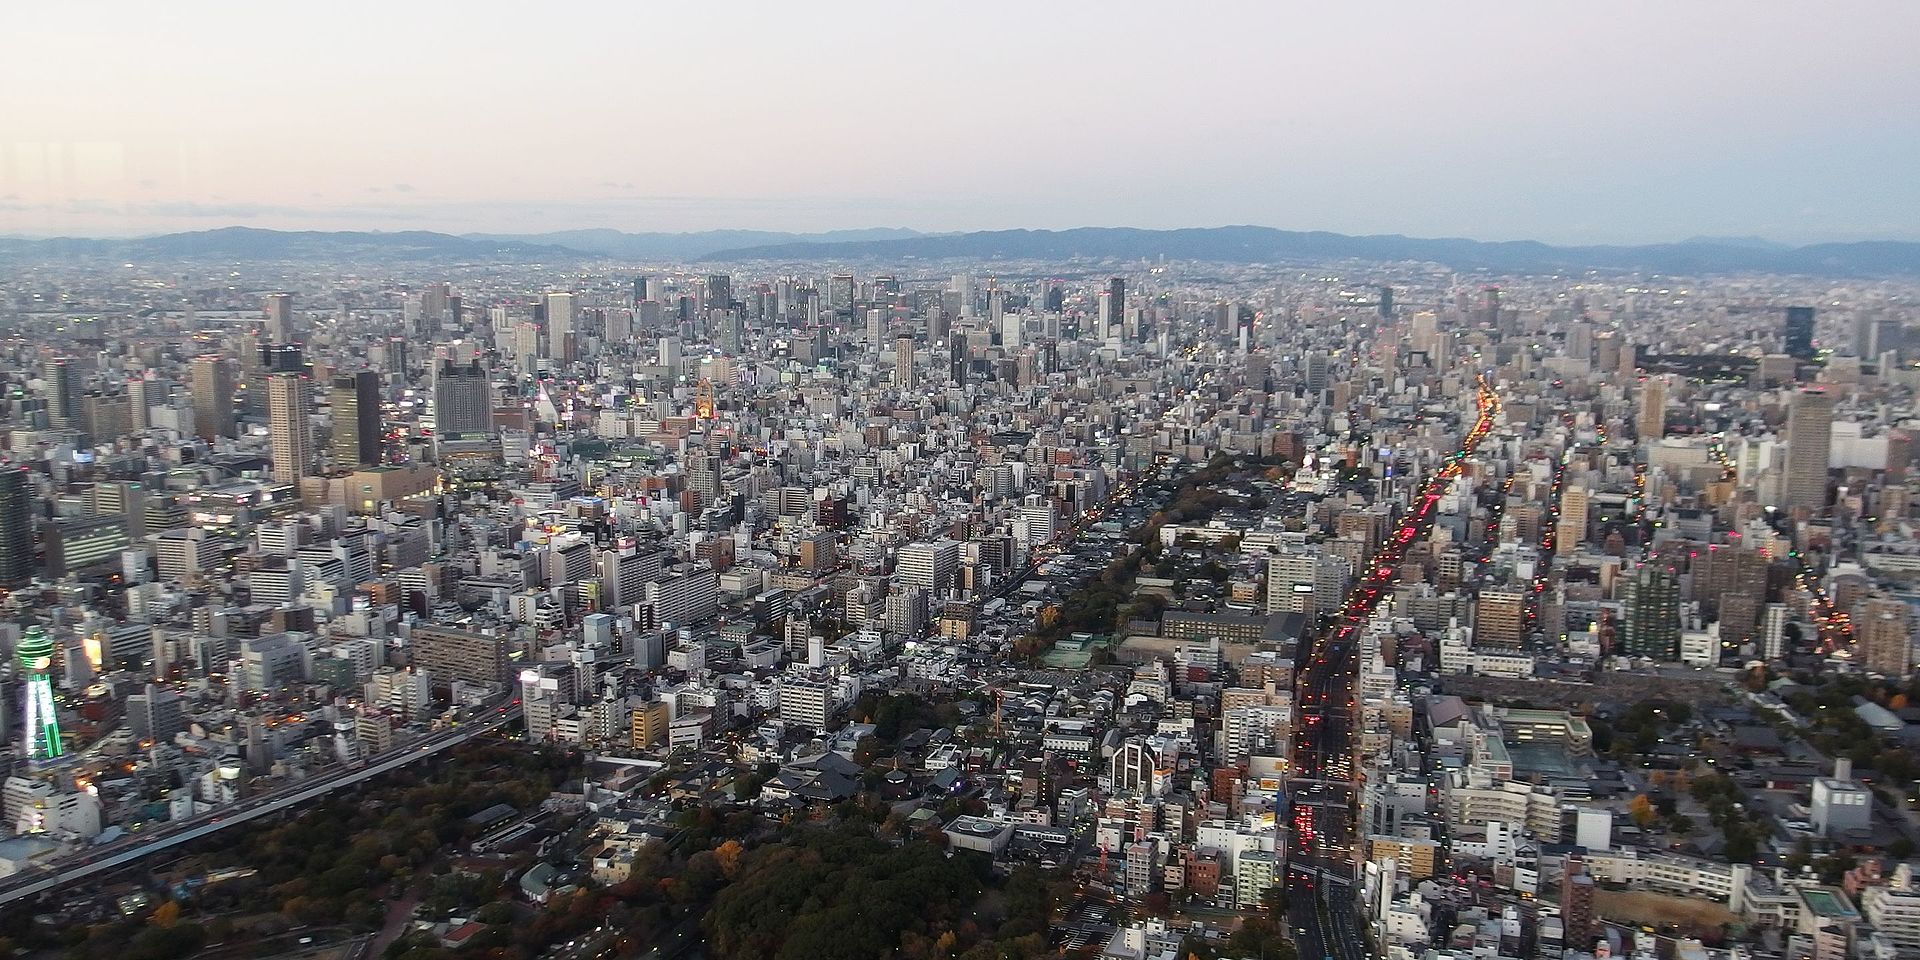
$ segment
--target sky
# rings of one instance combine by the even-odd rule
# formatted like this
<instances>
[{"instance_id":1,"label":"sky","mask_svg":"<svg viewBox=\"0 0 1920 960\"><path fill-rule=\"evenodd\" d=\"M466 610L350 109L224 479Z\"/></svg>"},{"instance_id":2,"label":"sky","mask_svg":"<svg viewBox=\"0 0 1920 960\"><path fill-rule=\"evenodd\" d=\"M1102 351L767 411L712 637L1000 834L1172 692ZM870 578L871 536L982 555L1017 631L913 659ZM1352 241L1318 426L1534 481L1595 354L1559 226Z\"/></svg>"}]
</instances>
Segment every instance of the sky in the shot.
<instances>
[{"instance_id":1,"label":"sky","mask_svg":"<svg viewBox=\"0 0 1920 960\"><path fill-rule=\"evenodd\" d=\"M64 3L23 1L0 6L0 234L120 236L225 226L526 233L600 226L640 232L741 228L803 231L888 226L934 231L1092 226L1181 227L1250 223L1293 229L1581 243L1643 243L1706 236L1759 236L1786 242L1920 238L1919 4L1910 0L1526 2L942 2L570 2Z\"/></svg>"}]
</instances>

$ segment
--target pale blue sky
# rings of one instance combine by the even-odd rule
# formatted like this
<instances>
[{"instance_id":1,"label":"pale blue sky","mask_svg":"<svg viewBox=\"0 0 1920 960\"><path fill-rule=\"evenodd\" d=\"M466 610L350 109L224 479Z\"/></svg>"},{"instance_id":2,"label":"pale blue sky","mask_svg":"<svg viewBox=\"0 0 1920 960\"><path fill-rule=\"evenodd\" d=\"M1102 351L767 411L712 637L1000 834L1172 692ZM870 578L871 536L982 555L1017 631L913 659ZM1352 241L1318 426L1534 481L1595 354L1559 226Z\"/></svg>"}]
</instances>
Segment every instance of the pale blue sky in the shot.
<instances>
[{"instance_id":1,"label":"pale blue sky","mask_svg":"<svg viewBox=\"0 0 1920 960\"><path fill-rule=\"evenodd\" d=\"M1161 227L1257 223L1287 228L1569 242L1635 242L1750 233L1790 241L1920 236L1920 2L1325 3L939 2L275 3L17 2L0 9L0 233L110 235L245 224L280 228L538 231L584 227L669 231L729 227L806 230L887 225L937 230L1114 225Z\"/></svg>"}]
</instances>

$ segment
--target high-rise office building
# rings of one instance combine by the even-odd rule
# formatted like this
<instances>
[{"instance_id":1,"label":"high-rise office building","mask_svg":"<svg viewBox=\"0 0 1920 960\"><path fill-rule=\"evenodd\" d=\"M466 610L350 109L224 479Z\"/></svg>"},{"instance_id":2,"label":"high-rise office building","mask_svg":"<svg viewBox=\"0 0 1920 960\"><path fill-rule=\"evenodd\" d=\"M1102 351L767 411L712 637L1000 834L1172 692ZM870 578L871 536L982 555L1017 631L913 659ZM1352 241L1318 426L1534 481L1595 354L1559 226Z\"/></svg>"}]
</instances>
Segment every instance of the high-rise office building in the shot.
<instances>
[{"instance_id":1,"label":"high-rise office building","mask_svg":"<svg viewBox=\"0 0 1920 960\"><path fill-rule=\"evenodd\" d=\"M558 292L548 294L545 299L545 310L548 338L548 356L556 360L569 361L573 359L573 348L576 314L574 299L571 293Z\"/></svg>"},{"instance_id":2,"label":"high-rise office building","mask_svg":"<svg viewBox=\"0 0 1920 960\"><path fill-rule=\"evenodd\" d=\"M1307 355L1305 367L1305 386L1310 395L1318 395L1325 390L1328 382L1329 359L1325 351L1315 350Z\"/></svg>"},{"instance_id":3,"label":"high-rise office building","mask_svg":"<svg viewBox=\"0 0 1920 960\"><path fill-rule=\"evenodd\" d=\"M264 376L276 373L307 373L303 346L298 343L263 343L258 346L258 368Z\"/></svg>"},{"instance_id":4,"label":"high-rise office building","mask_svg":"<svg viewBox=\"0 0 1920 960\"><path fill-rule=\"evenodd\" d=\"M268 413L273 479L282 482L297 482L312 472L314 457L309 412L310 408L308 380L300 374L276 373L267 377Z\"/></svg>"},{"instance_id":5,"label":"high-rise office building","mask_svg":"<svg viewBox=\"0 0 1920 960\"><path fill-rule=\"evenodd\" d=\"M719 503L723 495L721 458L715 454L704 452L693 452L686 459L687 489L695 494L702 510Z\"/></svg>"},{"instance_id":6,"label":"high-rise office building","mask_svg":"<svg viewBox=\"0 0 1920 960\"><path fill-rule=\"evenodd\" d=\"M1111 323L1116 326L1124 326L1126 319L1126 280L1121 277L1111 277L1108 282L1107 291L1111 316Z\"/></svg>"},{"instance_id":7,"label":"high-rise office building","mask_svg":"<svg viewBox=\"0 0 1920 960\"><path fill-rule=\"evenodd\" d=\"M1554 548L1556 555L1565 556L1577 551L1584 543L1588 529L1590 494L1586 487L1578 483L1566 485L1562 493L1560 514L1554 530Z\"/></svg>"},{"instance_id":8,"label":"high-rise office building","mask_svg":"<svg viewBox=\"0 0 1920 960\"><path fill-rule=\"evenodd\" d=\"M894 385L903 388L911 388L914 384L914 340L909 337L902 337L895 340L895 354Z\"/></svg>"},{"instance_id":9,"label":"high-rise office building","mask_svg":"<svg viewBox=\"0 0 1920 960\"><path fill-rule=\"evenodd\" d=\"M1887 597L1872 597L1861 602L1856 609L1853 621L1860 653L1861 665L1868 671L1888 677L1904 679L1913 673L1913 613L1907 602Z\"/></svg>"},{"instance_id":10,"label":"high-rise office building","mask_svg":"<svg viewBox=\"0 0 1920 960\"><path fill-rule=\"evenodd\" d=\"M462 361L446 356L437 356L434 361L433 376L434 413L436 434L442 437L456 437L466 435L485 435L492 433L492 410L491 391L488 373L478 358Z\"/></svg>"},{"instance_id":11,"label":"high-rise office building","mask_svg":"<svg viewBox=\"0 0 1920 960\"><path fill-rule=\"evenodd\" d=\"M964 332L956 330L951 333L948 340L949 350L949 379L955 385L964 385L967 381L967 373L970 362L968 339Z\"/></svg>"},{"instance_id":12,"label":"high-rise office building","mask_svg":"<svg viewBox=\"0 0 1920 960\"><path fill-rule=\"evenodd\" d=\"M1517 588L1488 588L1480 591L1476 599L1473 640L1474 647L1518 649L1523 646L1526 636L1526 592Z\"/></svg>"},{"instance_id":13,"label":"high-rise office building","mask_svg":"<svg viewBox=\"0 0 1920 960\"><path fill-rule=\"evenodd\" d=\"M265 363L266 354L263 348L271 343L264 330L252 330L240 335L237 339L235 349L225 354L235 358L237 370L236 383L245 389L238 397L245 416L252 417L264 415L265 405Z\"/></svg>"},{"instance_id":14,"label":"high-rise office building","mask_svg":"<svg viewBox=\"0 0 1920 960\"><path fill-rule=\"evenodd\" d=\"M830 277L827 288L827 305L830 310L840 313L850 313L855 301L855 277L851 274L837 274Z\"/></svg>"},{"instance_id":15,"label":"high-rise office building","mask_svg":"<svg viewBox=\"0 0 1920 960\"><path fill-rule=\"evenodd\" d=\"M208 441L236 437L235 416L235 378L231 361L219 355L205 355L194 359L191 364L192 391L194 410L194 427L198 436Z\"/></svg>"},{"instance_id":16,"label":"high-rise office building","mask_svg":"<svg viewBox=\"0 0 1920 960\"><path fill-rule=\"evenodd\" d=\"M1650 441L1662 438L1665 434L1666 380L1660 376L1651 376L1642 384L1635 424L1636 431L1640 439Z\"/></svg>"},{"instance_id":17,"label":"high-rise office building","mask_svg":"<svg viewBox=\"0 0 1920 960\"><path fill-rule=\"evenodd\" d=\"M267 294L267 300L261 302L261 316L265 321L265 336L260 339L271 344L292 344L294 340L294 294Z\"/></svg>"},{"instance_id":18,"label":"high-rise office building","mask_svg":"<svg viewBox=\"0 0 1920 960\"><path fill-rule=\"evenodd\" d=\"M33 546L34 494L31 474L27 467L0 466L0 587L16 587L29 581L33 574L34 561Z\"/></svg>"},{"instance_id":19,"label":"high-rise office building","mask_svg":"<svg viewBox=\"0 0 1920 960\"><path fill-rule=\"evenodd\" d=\"M423 625L412 628L409 645L414 667L427 673L435 687L443 688L456 681L474 684L505 684L510 678L507 639L501 637L438 626Z\"/></svg>"},{"instance_id":20,"label":"high-rise office building","mask_svg":"<svg viewBox=\"0 0 1920 960\"><path fill-rule=\"evenodd\" d=\"M1786 442L1784 505L1789 508L1807 507L1819 512L1826 504L1834 398L1822 388L1800 390L1793 398L1789 408Z\"/></svg>"},{"instance_id":21,"label":"high-rise office building","mask_svg":"<svg viewBox=\"0 0 1920 960\"><path fill-rule=\"evenodd\" d=\"M61 357L48 361L42 374L46 385L48 424L55 429L78 429L80 417L80 386L76 362L70 358Z\"/></svg>"},{"instance_id":22,"label":"high-rise office building","mask_svg":"<svg viewBox=\"0 0 1920 960\"><path fill-rule=\"evenodd\" d=\"M959 545L954 541L943 540L935 542L920 541L901 547L896 564L896 577L902 585L915 585L937 594L943 594L951 588L959 563Z\"/></svg>"},{"instance_id":23,"label":"high-rise office building","mask_svg":"<svg viewBox=\"0 0 1920 960\"><path fill-rule=\"evenodd\" d=\"M1625 611L1622 651L1625 655L1667 661L1678 659L1681 628L1678 578L1665 569L1649 564L1639 568L1626 578L1622 587Z\"/></svg>"},{"instance_id":24,"label":"high-rise office building","mask_svg":"<svg viewBox=\"0 0 1920 960\"><path fill-rule=\"evenodd\" d=\"M382 438L381 400L378 374L369 369L352 373L336 374L331 381L330 403L333 429L331 447L333 465L338 468L378 465L381 461Z\"/></svg>"},{"instance_id":25,"label":"high-rise office building","mask_svg":"<svg viewBox=\"0 0 1920 960\"><path fill-rule=\"evenodd\" d=\"M1787 307L1783 331L1785 351L1788 355L1801 360L1811 360L1814 355L1814 337L1815 311L1813 307L1805 306Z\"/></svg>"},{"instance_id":26,"label":"high-rise office building","mask_svg":"<svg viewBox=\"0 0 1920 960\"><path fill-rule=\"evenodd\" d=\"M727 274L710 274L706 280L706 304L709 309L729 309L733 302L731 287L731 277Z\"/></svg>"},{"instance_id":27,"label":"high-rise office building","mask_svg":"<svg viewBox=\"0 0 1920 960\"><path fill-rule=\"evenodd\" d=\"M157 380L151 370L130 378L127 385L129 408L133 432L142 432L152 428L151 407L156 399L166 396L168 391L166 385Z\"/></svg>"},{"instance_id":28,"label":"high-rise office building","mask_svg":"<svg viewBox=\"0 0 1920 960\"><path fill-rule=\"evenodd\" d=\"M263 304L263 311L266 340L271 344L284 344L294 341L294 298L292 293L275 293L267 296Z\"/></svg>"}]
</instances>

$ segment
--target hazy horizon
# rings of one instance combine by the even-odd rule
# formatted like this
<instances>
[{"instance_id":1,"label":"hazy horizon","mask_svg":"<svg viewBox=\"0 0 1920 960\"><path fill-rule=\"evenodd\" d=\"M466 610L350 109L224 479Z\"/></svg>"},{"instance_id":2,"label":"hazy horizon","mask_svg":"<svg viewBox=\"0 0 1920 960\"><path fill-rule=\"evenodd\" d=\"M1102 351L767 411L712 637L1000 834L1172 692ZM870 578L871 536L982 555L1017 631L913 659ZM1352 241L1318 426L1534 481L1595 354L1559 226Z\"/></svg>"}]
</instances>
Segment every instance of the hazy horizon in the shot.
<instances>
[{"instance_id":1,"label":"hazy horizon","mask_svg":"<svg viewBox=\"0 0 1920 960\"><path fill-rule=\"evenodd\" d=\"M267 224L235 222L197 225L179 229L88 233L44 233L0 231L0 239L35 241L71 239L84 240L131 240L236 229L255 229L289 233L301 232L391 234L422 232L458 237L541 237L606 229L631 235L696 235L716 233L751 232L816 237L904 230L913 236L928 237L1007 231L1064 232L1083 229L1204 230L1252 227L1302 233L1328 233L1359 237L1403 237L1416 240L1467 240L1477 242L1526 242L1538 240L1532 237L1464 237L1456 235L1419 235L1388 231L1364 234L1318 228L1298 228L1261 224L1202 224L1183 227L1143 228L1125 224L1091 224L1061 227L987 227L976 230L922 230L894 225L781 230L747 226L722 226L683 230L626 229L617 227L554 227L533 231L499 230L440 230L421 226L357 227L349 225L322 227L280 227ZM1789 249L1826 243L1874 242L1880 240L1920 243L1920 238L1839 238L1801 242L1781 241L1770 237L1696 234L1688 236L1632 242L1548 242L1553 246L1633 247L1691 243L1720 243L1731 246L1762 245Z\"/></svg>"},{"instance_id":2,"label":"hazy horizon","mask_svg":"<svg viewBox=\"0 0 1920 960\"><path fill-rule=\"evenodd\" d=\"M924 232L1257 224L1293 230L1581 244L1641 244L1711 235L1789 242L1920 238L1920 187L1908 171L1920 148L1920 116L1903 92L1920 88L1920 62L1904 46L1920 25L1920 6L1888 2L1761 6L1716 1L1684 4L1628 3L1605 9L1398 3L1344 9L1234 2L1194 15L1140 3L793 6L744 2L718 10L581 3L540 18L508 4L158 7L131 3L40 5L0 14L16 53L0 62L0 235L135 236L238 225L283 229L533 233L599 228L658 233L728 229L808 232L896 225Z\"/></svg>"}]
</instances>

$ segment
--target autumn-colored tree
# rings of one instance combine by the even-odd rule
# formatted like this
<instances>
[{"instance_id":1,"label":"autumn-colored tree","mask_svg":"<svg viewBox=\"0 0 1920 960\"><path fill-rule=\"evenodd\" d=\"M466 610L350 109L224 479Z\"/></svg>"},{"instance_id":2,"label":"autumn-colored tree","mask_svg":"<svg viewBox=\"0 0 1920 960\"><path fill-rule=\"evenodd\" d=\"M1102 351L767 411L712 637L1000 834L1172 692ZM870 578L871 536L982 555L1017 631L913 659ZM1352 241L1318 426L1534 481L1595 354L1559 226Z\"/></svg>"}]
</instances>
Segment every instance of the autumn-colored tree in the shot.
<instances>
[{"instance_id":1,"label":"autumn-colored tree","mask_svg":"<svg viewBox=\"0 0 1920 960\"><path fill-rule=\"evenodd\" d=\"M714 854L723 876L730 880L737 877L744 848L739 841L729 839L715 849Z\"/></svg>"},{"instance_id":2,"label":"autumn-colored tree","mask_svg":"<svg viewBox=\"0 0 1920 960\"><path fill-rule=\"evenodd\" d=\"M169 900L160 905L151 916L150 922L161 928L171 928L178 922L181 912L181 907L177 901Z\"/></svg>"},{"instance_id":3,"label":"autumn-colored tree","mask_svg":"<svg viewBox=\"0 0 1920 960\"><path fill-rule=\"evenodd\" d=\"M1652 803L1646 795L1642 794L1635 796L1629 803L1629 815L1636 825L1644 829L1653 823L1657 815Z\"/></svg>"},{"instance_id":4,"label":"autumn-colored tree","mask_svg":"<svg viewBox=\"0 0 1920 960\"><path fill-rule=\"evenodd\" d=\"M935 945L938 952L945 955L950 955L954 952L957 945L957 937L954 931L949 930L942 933L937 940Z\"/></svg>"}]
</instances>

